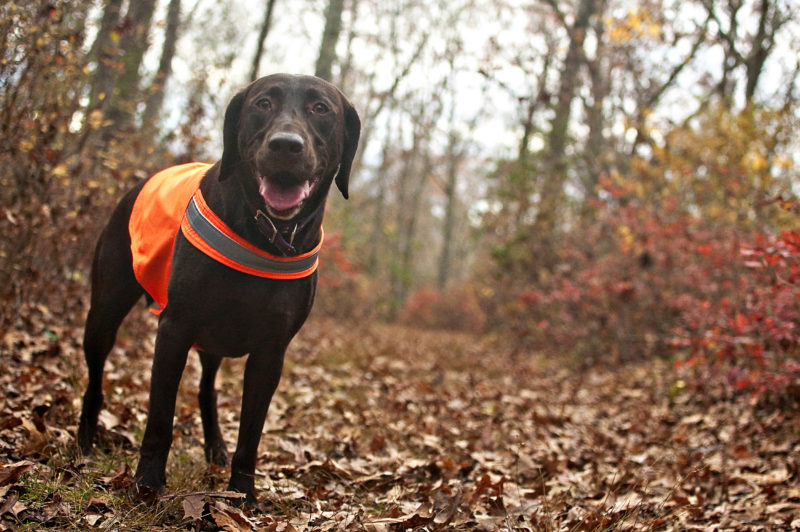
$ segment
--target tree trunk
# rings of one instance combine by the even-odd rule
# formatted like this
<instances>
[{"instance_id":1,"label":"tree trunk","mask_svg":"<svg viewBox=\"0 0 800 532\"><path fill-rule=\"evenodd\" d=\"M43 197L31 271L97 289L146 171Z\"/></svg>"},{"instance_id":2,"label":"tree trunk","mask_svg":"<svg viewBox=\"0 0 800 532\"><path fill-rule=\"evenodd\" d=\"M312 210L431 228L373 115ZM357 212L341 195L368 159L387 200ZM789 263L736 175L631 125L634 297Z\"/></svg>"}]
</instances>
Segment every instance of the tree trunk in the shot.
<instances>
[{"instance_id":1,"label":"tree trunk","mask_svg":"<svg viewBox=\"0 0 800 532\"><path fill-rule=\"evenodd\" d=\"M439 290L444 290L450 277L455 213L457 179L459 166L461 159L462 153L458 146L458 139L455 131L451 131L449 142L448 156L447 179L445 190L446 195L445 216L444 220L442 250L440 256L437 283Z\"/></svg>"},{"instance_id":2,"label":"tree trunk","mask_svg":"<svg viewBox=\"0 0 800 532\"><path fill-rule=\"evenodd\" d=\"M126 23L130 24L130 28L126 31L120 40L120 48L125 51L122 60L122 69L114 85L114 89L109 102L107 117L112 123L104 136L108 138L116 131L124 130L132 119L135 112L135 108L140 89L140 68L143 57L149 45L148 39L151 23L155 8L156 0L137 0L131 1L126 17Z\"/></svg>"},{"instance_id":3,"label":"tree trunk","mask_svg":"<svg viewBox=\"0 0 800 532\"><path fill-rule=\"evenodd\" d=\"M347 35L347 40L345 56L341 62L340 74L338 83L341 90L346 93L350 92L351 86L351 74L353 70L353 57L354 59L353 44L358 34L356 31L356 21L358 14L358 0L351 0L350 8L351 18L350 28Z\"/></svg>"},{"instance_id":4,"label":"tree trunk","mask_svg":"<svg viewBox=\"0 0 800 532\"><path fill-rule=\"evenodd\" d=\"M395 313L403 302L404 296L404 287L408 285L406 278L411 274L402 268L405 246L402 238L407 234L406 228L408 224L411 198L409 192L409 182L416 166L418 161L419 134L415 131L411 148L403 152L403 165L397 180L396 198L395 202L398 207L396 220L397 236L393 243L391 255L400 259L399 265L397 262L390 265L390 283L392 298L390 304L391 318L395 317Z\"/></svg>"},{"instance_id":5,"label":"tree trunk","mask_svg":"<svg viewBox=\"0 0 800 532\"><path fill-rule=\"evenodd\" d=\"M606 121L603 110L610 91L611 68L605 60L607 51L604 36L605 30L603 20L599 17L594 27L597 38L597 46L594 61L587 61L587 68L589 75L591 101L585 105L586 123L590 128L585 150L585 157L587 170L581 178L585 199L594 196L599 177L606 169L607 165L603 163L603 158L606 148L606 142L603 130L606 125Z\"/></svg>"},{"instance_id":6,"label":"tree trunk","mask_svg":"<svg viewBox=\"0 0 800 532\"><path fill-rule=\"evenodd\" d=\"M270 28L274 9L275 0L268 0L264 17L261 27L256 47L256 51L251 66L249 77L250 81L254 81L258 77L258 72L262 57L264 44Z\"/></svg>"},{"instance_id":7,"label":"tree trunk","mask_svg":"<svg viewBox=\"0 0 800 532\"><path fill-rule=\"evenodd\" d=\"M117 29L120 23L120 13L122 0L108 0L105 6L96 37L87 56L89 61L95 61L96 65L90 80L89 110L101 109L108 100L108 96L113 88L115 76L114 67L119 51L119 34Z\"/></svg>"},{"instance_id":8,"label":"tree trunk","mask_svg":"<svg viewBox=\"0 0 800 532\"><path fill-rule=\"evenodd\" d=\"M411 282L414 276L414 260L413 252L423 193L424 188L433 167L433 163L430 151L426 149L423 158L422 168L411 192L410 203L407 214L407 221L402 236L401 270L403 274L400 279L399 291L397 295L397 300L400 304L404 303L409 294L411 287Z\"/></svg>"},{"instance_id":9,"label":"tree trunk","mask_svg":"<svg viewBox=\"0 0 800 532\"><path fill-rule=\"evenodd\" d=\"M775 43L775 34L784 22L775 4L769 0L761 0L758 29L752 44L751 51L745 62L747 80L746 78L745 97L748 104L752 102L765 63L772 50Z\"/></svg>"},{"instance_id":10,"label":"tree trunk","mask_svg":"<svg viewBox=\"0 0 800 532\"><path fill-rule=\"evenodd\" d=\"M165 37L159 67L150 87L142 120L143 128L154 128L156 120L164 100L165 86L172 71L172 60L175 54L180 24L181 0L170 0L165 31Z\"/></svg>"},{"instance_id":11,"label":"tree trunk","mask_svg":"<svg viewBox=\"0 0 800 532\"><path fill-rule=\"evenodd\" d=\"M597 11L598 5L603 0L581 0L575 20L569 31L569 37L570 41L560 78L560 85L557 102L549 136L550 157L552 161L557 161L563 157L567 138L567 132L573 99L580 82L580 68L583 61L583 46L591 18Z\"/></svg>"},{"instance_id":12,"label":"tree trunk","mask_svg":"<svg viewBox=\"0 0 800 532\"><path fill-rule=\"evenodd\" d=\"M336 59L336 47L341 29L341 22L344 4L344 0L330 0L326 11L325 26L315 71L316 76L332 82L332 72L333 64Z\"/></svg>"},{"instance_id":13,"label":"tree trunk","mask_svg":"<svg viewBox=\"0 0 800 532\"><path fill-rule=\"evenodd\" d=\"M728 21L729 25L726 33L722 28L721 23L717 18L718 30L728 45L724 47L725 53L723 58L722 73L718 87L718 95L725 100L730 100L734 91L735 83L732 73L735 69L743 60L736 47L735 40L738 33L738 28L737 15L744 3L739 0L735 0L727 4L729 16ZM714 11L713 2L707 4L708 11L713 15Z\"/></svg>"},{"instance_id":14,"label":"tree trunk","mask_svg":"<svg viewBox=\"0 0 800 532\"><path fill-rule=\"evenodd\" d=\"M367 271L373 277L377 274L384 248L383 243L383 234L387 188L387 180L386 175L391 163L391 152L393 139L392 130L393 122L390 117L387 123L387 129L386 136L382 150L382 160L375 176L378 188L375 201L375 217L372 224L370 254L367 263Z\"/></svg>"},{"instance_id":15,"label":"tree trunk","mask_svg":"<svg viewBox=\"0 0 800 532\"><path fill-rule=\"evenodd\" d=\"M606 0L581 0L573 24L568 29L570 41L560 77L560 85L549 138L548 168L540 192L540 200L536 223L538 232L545 238L551 236L557 224L556 214L561 198L567 165L564 159L568 128L573 100L580 83L580 68L584 61L583 47L592 16L599 12Z\"/></svg>"}]
</instances>

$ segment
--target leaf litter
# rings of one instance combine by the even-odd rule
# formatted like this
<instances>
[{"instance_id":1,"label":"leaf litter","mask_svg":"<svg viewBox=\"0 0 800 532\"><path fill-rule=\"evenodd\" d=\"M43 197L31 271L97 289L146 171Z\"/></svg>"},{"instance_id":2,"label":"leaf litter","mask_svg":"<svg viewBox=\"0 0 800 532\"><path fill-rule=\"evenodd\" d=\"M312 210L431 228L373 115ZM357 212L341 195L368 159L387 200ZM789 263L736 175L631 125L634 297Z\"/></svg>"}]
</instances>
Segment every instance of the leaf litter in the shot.
<instances>
[{"instance_id":1,"label":"leaf litter","mask_svg":"<svg viewBox=\"0 0 800 532\"><path fill-rule=\"evenodd\" d=\"M282 381L270 410L257 465L258 508L241 508L239 495L224 491L229 470L205 465L196 397L200 363L191 355L180 389L166 493L150 508L128 497L146 411L153 324L134 322L120 338L107 363L105 408L96 451L91 457L80 457L73 442L84 379L79 329L44 327L37 333L6 331L0 344L4 364L0 426L0 529L107 529L327 531L332 530L743 530L800 529L800 419L796 412L730 398L723 389L690 390L675 384L682 377L666 362L607 367L575 372L539 353L525 358L496 342L463 334L423 331L376 323L348 324L313 317L290 348ZM231 452L236 438L243 360L227 360L218 377L220 420Z\"/></svg>"}]
</instances>

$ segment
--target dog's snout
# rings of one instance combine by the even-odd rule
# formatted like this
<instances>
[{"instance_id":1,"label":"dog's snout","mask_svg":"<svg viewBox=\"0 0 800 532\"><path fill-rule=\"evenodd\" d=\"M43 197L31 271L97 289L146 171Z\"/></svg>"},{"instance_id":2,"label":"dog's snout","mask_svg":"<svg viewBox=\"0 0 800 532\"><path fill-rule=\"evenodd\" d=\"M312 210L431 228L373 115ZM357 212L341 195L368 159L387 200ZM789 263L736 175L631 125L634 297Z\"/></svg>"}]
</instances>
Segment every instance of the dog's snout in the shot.
<instances>
[{"instance_id":1,"label":"dog's snout","mask_svg":"<svg viewBox=\"0 0 800 532\"><path fill-rule=\"evenodd\" d=\"M305 143L302 137L295 133L279 132L274 134L269 138L268 145L270 151L278 153L295 154L299 154L303 150Z\"/></svg>"}]
</instances>

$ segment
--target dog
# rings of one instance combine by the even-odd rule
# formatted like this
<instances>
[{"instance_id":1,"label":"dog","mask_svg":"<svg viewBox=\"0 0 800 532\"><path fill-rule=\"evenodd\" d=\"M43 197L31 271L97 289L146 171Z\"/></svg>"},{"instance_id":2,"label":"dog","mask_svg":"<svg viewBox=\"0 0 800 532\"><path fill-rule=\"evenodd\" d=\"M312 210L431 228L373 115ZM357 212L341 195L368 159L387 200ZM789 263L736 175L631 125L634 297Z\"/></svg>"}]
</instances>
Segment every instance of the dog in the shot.
<instances>
[{"instance_id":1,"label":"dog","mask_svg":"<svg viewBox=\"0 0 800 532\"><path fill-rule=\"evenodd\" d=\"M143 294L157 305L158 325L151 375L148 416L133 485L141 497L159 495L166 485L166 463L172 439L176 395L190 348L197 348L202 368L198 397L204 435L204 451L208 462L230 466L229 490L242 493L248 506L256 502L254 475L258 447L269 404L278 384L287 347L308 316L315 298L317 255L323 239L322 221L328 192L334 182L346 200L352 163L357 149L361 125L357 110L335 86L316 77L275 74L255 80L232 98L224 115L222 159L213 164L191 164L168 168L136 186L117 205L97 242L91 274L91 303L86 322L83 346L89 375L76 438L82 453L90 453L103 400L102 383L104 363L114 343L120 323ZM223 357L245 357L240 424L235 452L230 460L218 425L215 377Z\"/></svg>"}]
</instances>

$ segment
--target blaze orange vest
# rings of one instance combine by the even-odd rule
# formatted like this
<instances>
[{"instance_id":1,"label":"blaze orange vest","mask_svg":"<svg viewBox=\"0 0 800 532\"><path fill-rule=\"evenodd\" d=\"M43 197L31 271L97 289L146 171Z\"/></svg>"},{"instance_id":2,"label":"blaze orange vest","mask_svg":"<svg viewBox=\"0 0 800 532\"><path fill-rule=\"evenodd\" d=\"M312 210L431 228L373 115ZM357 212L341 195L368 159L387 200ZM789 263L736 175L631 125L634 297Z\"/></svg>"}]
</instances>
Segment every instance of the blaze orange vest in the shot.
<instances>
[{"instance_id":1,"label":"blaze orange vest","mask_svg":"<svg viewBox=\"0 0 800 532\"><path fill-rule=\"evenodd\" d=\"M201 179L212 165L207 163L189 163L168 168L156 174L147 181L134 202L129 223L134 274L137 280L158 306L153 312L159 314L167 306L167 293L175 241L179 229L196 248L215 260L235 270L259 277L274 279L297 279L309 276L318 268L318 256L323 239L309 252L291 257L279 257L261 250L234 233L206 204L199 188Z\"/></svg>"}]
</instances>

